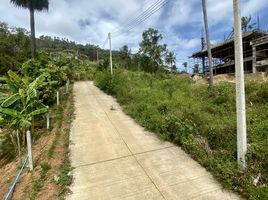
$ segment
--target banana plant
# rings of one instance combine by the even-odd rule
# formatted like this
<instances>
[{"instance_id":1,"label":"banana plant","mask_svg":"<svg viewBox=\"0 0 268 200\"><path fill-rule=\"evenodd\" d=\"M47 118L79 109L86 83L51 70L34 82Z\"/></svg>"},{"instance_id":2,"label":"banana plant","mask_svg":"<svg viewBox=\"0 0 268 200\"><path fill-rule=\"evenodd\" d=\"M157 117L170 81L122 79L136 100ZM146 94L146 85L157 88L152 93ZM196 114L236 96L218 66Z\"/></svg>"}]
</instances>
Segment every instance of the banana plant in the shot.
<instances>
[{"instance_id":1,"label":"banana plant","mask_svg":"<svg viewBox=\"0 0 268 200\"><path fill-rule=\"evenodd\" d=\"M44 87L46 78L48 75L44 73L31 82L28 82L26 78L21 78L19 75L12 71L8 71L8 77L5 82L6 83L1 85L4 92L0 92L0 120L5 128L14 130L19 129L23 132L31 128L33 134L34 126L34 118L39 115L45 114L48 110L48 107L41 102L40 98L40 90Z\"/></svg>"}]
</instances>

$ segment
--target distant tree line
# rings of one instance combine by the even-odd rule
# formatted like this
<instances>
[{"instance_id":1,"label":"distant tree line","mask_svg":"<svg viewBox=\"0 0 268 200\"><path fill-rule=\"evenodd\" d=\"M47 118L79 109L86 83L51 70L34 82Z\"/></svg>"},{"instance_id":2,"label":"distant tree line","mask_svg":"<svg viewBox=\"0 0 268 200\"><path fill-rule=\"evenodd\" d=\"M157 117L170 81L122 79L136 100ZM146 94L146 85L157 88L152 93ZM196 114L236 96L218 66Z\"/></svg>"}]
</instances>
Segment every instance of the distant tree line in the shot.
<instances>
[{"instance_id":1,"label":"distant tree line","mask_svg":"<svg viewBox=\"0 0 268 200\"><path fill-rule=\"evenodd\" d=\"M146 71L147 72L154 73L160 71L172 72L176 72L176 57L174 52L168 50L167 44L162 44L161 41L163 37L157 29L149 28L143 32L142 36L142 40L139 44L139 52L133 55L127 45L125 45L121 48L119 54L121 62L121 66L129 69Z\"/></svg>"}]
</instances>

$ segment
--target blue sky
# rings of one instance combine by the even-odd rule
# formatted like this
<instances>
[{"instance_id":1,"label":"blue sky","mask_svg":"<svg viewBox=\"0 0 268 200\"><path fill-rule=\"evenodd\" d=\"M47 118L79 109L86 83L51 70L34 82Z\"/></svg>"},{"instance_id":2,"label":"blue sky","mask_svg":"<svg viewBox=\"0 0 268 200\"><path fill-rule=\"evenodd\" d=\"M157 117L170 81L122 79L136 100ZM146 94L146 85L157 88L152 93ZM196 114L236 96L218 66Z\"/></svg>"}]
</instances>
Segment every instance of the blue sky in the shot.
<instances>
[{"instance_id":1,"label":"blue sky","mask_svg":"<svg viewBox=\"0 0 268 200\"><path fill-rule=\"evenodd\" d=\"M116 29L123 29L123 25L126 20L131 19L146 9L150 5L157 1L155 0L100 0L96 1L80 0L50 0L50 7L48 12L36 13L36 30L37 36L44 35L63 37L85 44L88 43L98 45L102 47L108 32L112 32ZM201 49L200 40L203 24L201 0L169 0L168 4L144 22L129 32L124 33L113 38L112 43L114 49L118 49L124 45L128 45L134 52L138 50L138 45L141 40L141 35L144 30L150 27L157 28L163 36L163 42L168 44L170 50L175 52L177 56L177 65L181 70L181 63L188 61L188 57L195 51ZM212 43L216 43L224 39L224 34L228 35L233 27L232 0L207 0L207 5L210 31ZM29 14L28 10L15 8L8 0L1 0L0 15L0 21L6 22L11 26L16 26L25 28L29 30ZM256 21L258 14L260 17L260 25L262 29L268 30L268 0L241 0L241 8L242 16L252 16L252 22Z\"/></svg>"}]
</instances>

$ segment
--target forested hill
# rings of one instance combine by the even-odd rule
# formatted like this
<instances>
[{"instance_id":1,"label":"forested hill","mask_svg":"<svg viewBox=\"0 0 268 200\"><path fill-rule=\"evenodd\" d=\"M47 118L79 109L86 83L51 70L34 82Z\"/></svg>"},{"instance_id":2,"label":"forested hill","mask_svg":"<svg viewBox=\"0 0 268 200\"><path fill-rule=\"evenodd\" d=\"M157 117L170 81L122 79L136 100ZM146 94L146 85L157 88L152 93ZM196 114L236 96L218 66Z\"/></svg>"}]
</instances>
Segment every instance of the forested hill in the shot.
<instances>
[{"instance_id":1,"label":"forested hill","mask_svg":"<svg viewBox=\"0 0 268 200\"><path fill-rule=\"evenodd\" d=\"M0 74L4 74L10 69L16 71L19 69L22 63L31 58L31 47L30 32L25 29L16 27L11 27L7 24L3 22L0 22ZM97 49L99 52L99 56L102 60L108 58L109 52L108 50L103 50L97 46L90 44L82 45L64 38L46 36L42 36L36 40L37 46L38 51L44 51L48 53L55 52L64 52L79 56L82 58L88 59L94 62L97 58ZM119 52L113 51L115 57Z\"/></svg>"}]
</instances>

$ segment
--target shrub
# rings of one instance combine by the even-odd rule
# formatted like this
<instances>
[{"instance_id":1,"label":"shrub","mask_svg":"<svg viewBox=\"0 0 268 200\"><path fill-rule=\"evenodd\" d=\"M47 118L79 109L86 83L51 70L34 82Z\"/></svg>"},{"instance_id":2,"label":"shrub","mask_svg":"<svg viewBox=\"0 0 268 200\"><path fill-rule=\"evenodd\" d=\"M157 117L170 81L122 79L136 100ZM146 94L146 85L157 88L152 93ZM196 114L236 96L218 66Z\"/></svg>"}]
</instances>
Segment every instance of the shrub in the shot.
<instances>
[{"instance_id":1,"label":"shrub","mask_svg":"<svg viewBox=\"0 0 268 200\"><path fill-rule=\"evenodd\" d=\"M99 72L95 79L96 83L101 89L110 94L116 95L118 100L122 105L125 111L139 123L147 129L156 133L165 139L180 145L204 166L210 170L214 175L225 187L238 192L247 198L252 199L267 199L267 173L268 165L267 161L268 153L267 145L268 141L268 86L264 83L251 82L246 84L247 112L248 149L247 160L248 168L246 172L240 173L237 168L236 156L236 118L235 95L235 88L234 84L228 83L222 83L210 89L205 86L193 84L192 80L185 78L180 78L161 73L153 74L141 72L120 71L116 70L113 76L106 72ZM255 186L252 183L252 177L256 177L260 172L261 176L259 183Z\"/></svg>"}]
</instances>

